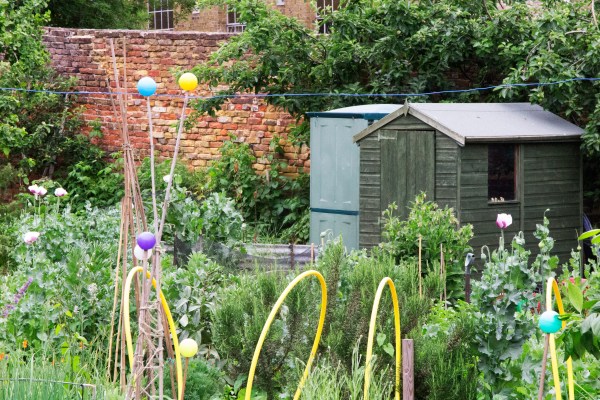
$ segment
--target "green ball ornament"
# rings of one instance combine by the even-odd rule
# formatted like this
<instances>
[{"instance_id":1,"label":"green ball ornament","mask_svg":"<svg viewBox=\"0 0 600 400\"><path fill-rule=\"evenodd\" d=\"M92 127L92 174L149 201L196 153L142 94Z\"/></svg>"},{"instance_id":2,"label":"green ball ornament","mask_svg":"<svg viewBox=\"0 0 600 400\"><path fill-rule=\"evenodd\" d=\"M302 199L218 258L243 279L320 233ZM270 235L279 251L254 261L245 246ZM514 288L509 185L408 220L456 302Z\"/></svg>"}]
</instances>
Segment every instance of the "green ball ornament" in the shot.
<instances>
[{"instance_id":1,"label":"green ball ornament","mask_svg":"<svg viewBox=\"0 0 600 400\"><path fill-rule=\"evenodd\" d=\"M546 311L540 316L539 323L539 327L544 333L549 334L553 334L559 331L562 326L562 322L559 318L559 314L554 311Z\"/></svg>"}]
</instances>

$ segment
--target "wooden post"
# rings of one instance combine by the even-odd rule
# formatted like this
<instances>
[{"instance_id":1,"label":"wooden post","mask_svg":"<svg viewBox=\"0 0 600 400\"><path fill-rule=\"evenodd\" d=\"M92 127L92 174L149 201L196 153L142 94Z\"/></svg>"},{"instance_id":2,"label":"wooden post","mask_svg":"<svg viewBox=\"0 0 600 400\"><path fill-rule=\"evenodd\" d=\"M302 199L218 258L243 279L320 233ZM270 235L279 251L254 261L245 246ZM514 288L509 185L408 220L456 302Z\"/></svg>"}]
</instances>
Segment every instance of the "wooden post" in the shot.
<instances>
[{"instance_id":1,"label":"wooden post","mask_svg":"<svg viewBox=\"0 0 600 400\"><path fill-rule=\"evenodd\" d=\"M402 362L403 380L402 378L403 395L402 400L414 400L414 343L412 339L402 339Z\"/></svg>"},{"instance_id":2,"label":"wooden post","mask_svg":"<svg viewBox=\"0 0 600 400\"><path fill-rule=\"evenodd\" d=\"M542 368L540 376L540 385L538 395L538 400L543 400L546 369L548 354L549 345L549 341L550 335L546 333L545 337L545 341L543 357L542 362Z\"/></svg>"},{"instance_id":3,"label":"wooden post","mask_svg":"<svg viewBox=\"0 0 600 400\"><path fill-rule=\"evenodd\" d=\"M419 295L422 299L423 294L422 293L422 256L421 258L422 252L422 238L423 237L419 236L419 244L418 265L418 269L419 289Z\"/></svg>"}]
</instances>

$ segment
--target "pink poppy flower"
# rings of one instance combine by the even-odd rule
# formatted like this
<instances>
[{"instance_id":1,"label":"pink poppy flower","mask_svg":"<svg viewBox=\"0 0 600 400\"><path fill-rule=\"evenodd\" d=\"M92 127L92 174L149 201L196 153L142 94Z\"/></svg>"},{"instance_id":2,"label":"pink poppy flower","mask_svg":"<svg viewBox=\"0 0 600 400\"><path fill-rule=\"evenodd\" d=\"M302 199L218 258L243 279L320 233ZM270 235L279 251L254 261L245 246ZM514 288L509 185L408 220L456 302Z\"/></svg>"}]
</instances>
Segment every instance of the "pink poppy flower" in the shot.
<instances>
[{"instance_id":1,"label":"pink poppy flower","mask_svg":"<svg viewBox=\"0 0 600 400\"><path fill-rule=\"evenodd\" d=\"M32 244L37 241L39 237L42 234L39 232L31 231L24 234L23 237L24 242L29 245Z\"/></svg>"},{"instance_id":2,"label":"pink poppy flower","mask_svg":"<svg viewBox=\"0 0 600 400\"><path fill-rule=\"evenodd\" d=\"M496 224L500 229L504 229L511 225L512 223L512 216L509 214L501 213L503 214L498 214L496 222Z\"/></svg>"}]
</instances>

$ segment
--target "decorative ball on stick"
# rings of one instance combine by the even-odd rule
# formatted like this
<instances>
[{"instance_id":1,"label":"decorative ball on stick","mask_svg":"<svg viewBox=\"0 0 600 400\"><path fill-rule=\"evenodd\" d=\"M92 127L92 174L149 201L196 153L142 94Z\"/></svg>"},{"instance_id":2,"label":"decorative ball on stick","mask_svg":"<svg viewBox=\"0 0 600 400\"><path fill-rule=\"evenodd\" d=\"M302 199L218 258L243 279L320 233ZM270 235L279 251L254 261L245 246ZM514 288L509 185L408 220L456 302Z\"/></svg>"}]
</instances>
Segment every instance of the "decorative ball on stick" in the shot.
<instances>
[{"instance_id":1,"label":"decorative ball on stick","mask_svg":"<svg viewBox=\"0 0 600 400\"><path fill-rule=\"evenodd\" d=\"M156 239L154 235L150 232L141 232L137 237L137 244L141 249L146 251L152 249L155 245L156 243Z\"/></svg>"},{"instance_id":2,"label":"decorative ball on stick","mask_svg":"<svg viewBox=\"0 0 600 400\"><path fill-rule=\"evenodd\" d=\"M150 77L147 76L140 79L137 84L137 89L140 94L147 97L151 96L155 93L157 89L157 85L155 81Z\"/></svg>"},{"instance_id":3,"label":"decorative ball on stick","mask_svg":"<svg viewBox=\"0 0 600 400\"><path fill-rule=\"evenodd\" d=\"M147 260L151 257L152 253L152 250L146 251L142 249L139 245L136 245L134 249L134 255L138 260L142 261Z\"/></svg>"},{"instance_id":4,"label":"decorative ball on stick","mask_svg":"<svg viewBox=\"0 0 600 400\"><path fill-rule=\"evenodd\" d=\"M193 91L198 85L198 80L196 76L192 73L188 72L181 75L181 76L178 81L178 83L181 89L187 91Z\"/></svg>"},{"instance_id":5,"label":"decorative ball on stick","mask_svg":"<svg viewBox=\"0 0 600 400\"><path fill-rule=\"evenodd\" d=\"M539 321L539 327L544 333L549 334L553 334L559 331L562 326L562 322L559 317L558 313L554 311L546 311L541 314Z\"/></svg>"},{"instance_id":6,"label":"decorative ball on stick","mask_svg":"<svg viewBox=\"0 0 600 400\"><path fill-rule=\"evenodd\" d=\"M197 354L198 349L198 345L196 341L190 338L185 338L187 339L182 340L179 346L180 348L180 353L183 357L188 358L190 358Z\"/></svg>"}]
</instances>

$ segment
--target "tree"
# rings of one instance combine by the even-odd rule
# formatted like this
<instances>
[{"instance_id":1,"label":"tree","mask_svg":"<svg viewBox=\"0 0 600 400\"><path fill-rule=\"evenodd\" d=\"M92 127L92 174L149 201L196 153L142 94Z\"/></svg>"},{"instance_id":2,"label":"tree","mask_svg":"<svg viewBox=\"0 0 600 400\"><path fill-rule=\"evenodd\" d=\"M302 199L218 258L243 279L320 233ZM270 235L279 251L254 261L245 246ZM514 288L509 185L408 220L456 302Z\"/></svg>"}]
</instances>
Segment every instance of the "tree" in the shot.
<instances>
[{"instance_id":1,"label":"tree","mask_svg":"<svg viewBox=\"0 0 600 400\"><path fill-rule=\"evenodd\" d=\"M337 11L327 14L322 22L331 26L329 35L321 35L264 4L263 0L199 0L202 6L225 4L234 5L246 30L223 45L208 62L194 69L200 80L213 86L224 83L229 88L216 92L222 96L243 93L283 94L266 98L267 102L283 108L302 121L305 112L323 110L341 106L378 102L429 101L530 101L538 103L586 128L584 148L591 154L600 154L598 82L571 82L556 86L541 86L531 90L523 88L481 91L450 95L390 97L380 95L392 93L414 93L496 85L504 83L547 82L577 77L594 77L599 70L600 36L586 0L569 2L548 0L534 7L518 1L497 4L493 1L475 2L464 0L425 1L367 0L343 1ZM196 102L197 111L213 113L226 100L222 97ZM346 93L365 97L312 96L298 97L289 94L322 93L329 94ZM306 141L307 127L304 121L298 131Z\"/></svg>"},{"instance_id":2,"label":"tree","mask_svg":"<svg viewBox=\"0 0 600 400\"><path fill-rule=\"evenodd\" d=\"M48 9L51 13L50 26L81 28L108 29L146 29L149 18L148 7L155 4L168 3L164 0L53 0L49 0ZM170 0L169 5L175 12L176 17L189 15L194 6L195 0Z\"/></svg>"},{"instance_id":3,"label":"tree","mask_svg":"<svg viewBox=\"0 0 600 400\"><path fill-rule=\"evenodd\" d=\"M74 105L75 98L51 92L72 90L73 82L57 76L55 72L50 66L50 57L42 41L43 27L48 18L47 13L40 12L47 6L45 0L25 0L14 2L0 0L0 54L4 55L0 63L0 133L0 166L14 170L26 183L29 173L51 175L58 162L68 163L74 159L86 156L97 156L100 152L95 150L89 151L89 140L78 132L82 122Z\"/></svg>"}]
</instances>

